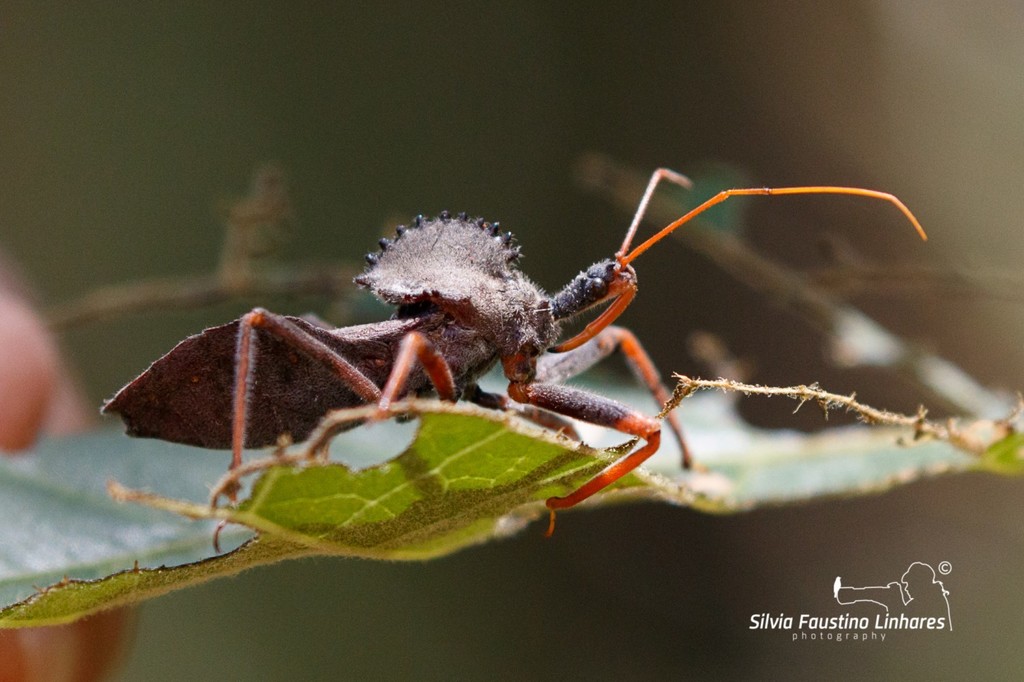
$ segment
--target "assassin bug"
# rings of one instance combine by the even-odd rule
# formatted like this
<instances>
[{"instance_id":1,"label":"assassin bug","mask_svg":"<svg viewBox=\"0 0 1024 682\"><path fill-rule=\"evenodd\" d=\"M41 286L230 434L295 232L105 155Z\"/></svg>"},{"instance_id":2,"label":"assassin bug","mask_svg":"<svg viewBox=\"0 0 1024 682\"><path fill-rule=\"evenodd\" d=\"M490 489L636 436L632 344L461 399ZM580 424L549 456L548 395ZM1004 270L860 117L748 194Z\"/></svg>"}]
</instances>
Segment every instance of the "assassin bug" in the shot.
<instances>
[{"instance_id":1,"label":"assassin bug","mask_svg":"<svg viewBox=\"0 0 1024 682\"><path fill-rule=\"evenodd\" d=\"M666 168L653 173L622 243L614 256L588 267L554 295L547 295L517 268L520 251L510 232L501 233L499 224L443 212L434 218L418 217L366 257L367 267L354 281L397 309L388 321L338 328L257 308L237 320L187 338L121 390L102 409L122 415L129 435L232 450L232 470L241 464L242 448L273 445L285 434L297 441L306 438L328 410L376 403L376 420L390 415L392 404L401 397L434 393L446 401L468 400L488 407L517 410L527 419L574 434L569 418L608 427L645 441L570 494L545 501L551 515L548 534L553 531L556 510L572 507L628 474L658 450L661 438L661 421L605 397L561 384L619 349L658 402L667 402L669 394L649 356L632 332L612 325L637 294L637 278L631 262L675 230L713 206L738 195L844 194L884 200L898 207L924 240L925 232L910 210L892 194L862 188L823 186L723 190L631 249L633 238L657 186L664 180L689 188L689 179ZM561 322L607 302L607 307L575 336L558 344ZM506 395L485 393L476 382L499 361L509 383ZM678 419L669 413L667 424L682 447L684 467L692 464Z\"/></svg>"}]
</instances>

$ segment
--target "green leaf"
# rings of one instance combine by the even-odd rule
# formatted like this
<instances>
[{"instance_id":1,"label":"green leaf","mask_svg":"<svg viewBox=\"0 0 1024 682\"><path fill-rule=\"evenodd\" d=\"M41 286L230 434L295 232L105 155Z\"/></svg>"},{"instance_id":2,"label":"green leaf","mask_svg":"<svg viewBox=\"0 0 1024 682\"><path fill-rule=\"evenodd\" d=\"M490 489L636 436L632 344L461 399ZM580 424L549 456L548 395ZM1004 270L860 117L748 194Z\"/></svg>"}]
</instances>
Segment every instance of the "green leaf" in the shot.
<instances>
[{"instance_id":1,"label":"green leaf","mask_svg":"<svg viewBox=\"0 0 1024 682\"><path fill-rule=\"evenodd\" d=\"M1017 475L1024 474L1024 433L1011 433L989 446L982 457L982 466L986 469L993 472L1006 475Z\"/></svg>"},{"instance_id":2,"label":"green leaf","mask_svg":"<svg viewBox=\"0 0 1024 682\"><path fill-rule=\"evenodd\" d=\"M172 591L220 577L229 576L250 568L288 558L297 558L306 555L303 549L273 537L252 539L229 553L212 558L167 568L127 569L97 580L75 580L65 579L47 588L39 590L31 597L0 611L0 628L48 626L67 623L101 610L128 605Z\"/></svg>"},{"instance_id":3,"label":"green leaf","mask_svg":"<svg viewBox=\"0 0 1024 682\"><path fill-rule=\"evenodd\" d=\"M99 578L135 565L153 566L181 564L210 556L213 522L198 522L157 510L113 502L106 492L107 481L115 478L135 487L158 489L172 496L199 501L206 496L209 484L221 476L227 455L211 456L209 452L155 441L130 440L120 433L106 431L42 443L34 453L0 458L0 604L9 604L33 595L37 587L57 583L67 575L81 580ZM226 547L234 547L253 534L245 528L234 527L223 538Z\"/></svg>"},{"instance_id":4,"label":"green leaf","mask_svg":"<svg viewBox=\"0 0 1024 682\"><path fill-rule=\"evenodd\" d=\"M355 428L331 448L340 464L300 467L272 466L259 475L250 496L234 508L211 509L205 501L210 486L223 472L228 455L107 433L50 442L33 455L0 464L0 603L18 602L0 612L0 628L58 623L273 561L318 553L388 559L425 559L518 531L535 519L546 517L545 498L570 492L618 455L586 448L510 416L469 405L419 404L422 415L414 440L402 451L407 432L394 423ZM931 442L905 447L897 443L900 432L853 426L813 435L755 430L741 421L725 395L707 395L688 400L681 410L690 443L705 470L684 472L669 438L647 466L583 505L650 497L718 513L833 495L871 493L925 476L977 467L977 461L945 444ZM146 499L159 509L114 504L104 493L108 479L159 494ZM234 547L257 531L258 538L220 556L211 547L212 531L217 520L231 521L221 540ZM584 426L583 440L622 443L622 435ZM617 396L652 412L649 395ZM571 532L571 523L560 517L558 533ZM40 592L33 585L53 585Z\"/></svg>"},{"instance_id":5,"label":"green leaf","mask_svg":"<svg viewBox=\"0 0 1024 682\"><path fill-rule=\"evenodd\" d=\"M233 510L225 510L223 518L324 553L388 559L423 559L446 554L471 543L479 542L546 513L542 504L549 496L567 493L608 465L599 453L495 412L469 406L451 408L434 402L429 408L436 412L423 414L416 440L397 459L357 472L341 465L298 468L277 465L264 473L253 488L252 496ZM622 486L640 484L629 478ZM200 507L188 513L204 513Z\"/></svg>"}]
</instances>

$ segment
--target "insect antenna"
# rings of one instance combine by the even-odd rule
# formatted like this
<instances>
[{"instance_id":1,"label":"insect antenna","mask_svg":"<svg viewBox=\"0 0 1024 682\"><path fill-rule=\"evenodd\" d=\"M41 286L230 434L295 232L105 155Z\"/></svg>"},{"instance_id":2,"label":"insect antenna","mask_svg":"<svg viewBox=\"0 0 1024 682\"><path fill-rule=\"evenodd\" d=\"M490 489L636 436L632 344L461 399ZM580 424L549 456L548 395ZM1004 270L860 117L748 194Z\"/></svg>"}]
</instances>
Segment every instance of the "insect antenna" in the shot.
<instances>
[{"instance_id":1,"label":"insect antenna","mask_svg":"<svg viewBox=\"0 0 1024 682\"><path fill-rule=\"evenodd\" d=\"M663 180L668 180L688 190L693 188L693 182L686 176L666 168L660 168L655 170L650 179L629 227L621 247L615 254L616 259L622 262L622 258L628 251L631 243L645 214L649 204L658 185Z\"/></svg>"},{"instance_id":2,"label":"insect antenna","mask_svg":"<svg viewBox=\"0 0 1024 682\"><path fill-rule=\"evenodd\" d=\"M927 235L918 220L902 201L892 194L875 190L854 187L832 186L806 186L775 188L764 187L758 188L726 189L722 191L688 212L630 251L629 247L655 187L663 178L688 186L672 176L677 174L661 169L653 175L621 248L616 254L616 258L621 265L625 266L662 239L700 214L734 196L773 196L807 194L833 194L859 196L886 201L896 206L911 223L922 240L927 240Z\"/></svg>"},{"instance_id":3,"label":"insect antenna","mask_svg":"<svg viewBox=\"0 0 1024 682\"><path fill-rule=\"evenodd\" d=\"M626 309L636 294L636 279L629 265L636 258L677 229L714 206L734 196L773 196L807 194L834 194L859 196L886 201L896 206L912 224L922 240L927 240L927 236L919 221L900 199L892 194L863 188L836 186L805 186L774 188L744 188L723 190L677 219L630 251L631 244L656 189L660 181L667 180L688 189L692 187L692 182L686 177L669 169L661 168L653 173L643 195L621 246L614 257L617 266L608 285L610 305L575 336L549 349L553 353L565 352L577 348L591 339L615 321Z\"/></svg>"}]
</instances>

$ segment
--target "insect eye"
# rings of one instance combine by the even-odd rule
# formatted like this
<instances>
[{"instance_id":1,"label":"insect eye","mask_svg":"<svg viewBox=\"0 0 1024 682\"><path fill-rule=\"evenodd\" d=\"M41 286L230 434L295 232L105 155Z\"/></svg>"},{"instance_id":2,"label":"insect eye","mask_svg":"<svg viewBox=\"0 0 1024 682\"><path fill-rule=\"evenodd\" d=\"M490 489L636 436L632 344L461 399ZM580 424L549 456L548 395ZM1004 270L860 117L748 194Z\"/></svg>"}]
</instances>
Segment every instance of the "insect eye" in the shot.
<instances>
[{"instance_id":1,"label":"insect eye","mask_svg":"<svg viewBox=\"0 0 1024 682\"><path fill-rule=\"evenodd\" d=\"M596 300L602 298L607 294L608 288L608 283L603 279L595 278L591 278L587 280L586 288L588 297Z\"/></svg>"},{"instance_id":2,"label":"insect eye","mask_svg":"<svg viewBox=\"0 0 1024 682\"><path fill-rule=\"evenodd\" d=\"M587 284L587 288L602 296L606 293L609 284L618 278L618 264L613 260L608 260L594 264L585 272L585 276L590 280Z\"/></svg>"}]
</instances>

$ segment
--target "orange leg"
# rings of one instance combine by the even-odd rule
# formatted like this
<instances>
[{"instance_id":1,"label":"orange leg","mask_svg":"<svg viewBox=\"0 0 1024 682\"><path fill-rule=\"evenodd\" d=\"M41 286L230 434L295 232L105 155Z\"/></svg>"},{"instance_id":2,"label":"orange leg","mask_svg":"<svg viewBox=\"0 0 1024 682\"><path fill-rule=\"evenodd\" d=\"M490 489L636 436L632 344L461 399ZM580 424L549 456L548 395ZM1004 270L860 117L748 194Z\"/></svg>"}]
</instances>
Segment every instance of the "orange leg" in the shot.
<instances>
[{"instance_id":1,"label":"orange leg","mask_svg":"<svg viewBox=\"0 0 1024 682\"><path fill-rule=\"evenodd\" d=\"M660 405L665 405L669 400L671 395L661 378L653 362L635 335L627 329L620 327L609 327L597 340L599 344L609 345L613 351L616 346L621 350L627 361ZM666 417L670 427L680 446L683 467L689 469L692 465L692 457L686 443L678 417L674 411L668 413Z\"/></svg>"},{"instance_id":2,"label":"orange leg","mask_svg":"<svg viewBox=\"0 0 1024 682\"><path fill-rule=\"evenodd\" d=\"M454 403L458 398L451 369L445 359L425 336L418 332L412 331L403 338L391 372L379 398L376 418L380 419L386 417L392 403L399 397L405 387L416 360L422 366L441 399Z\"/></svg>"},{"instance_id":3,"label":"orange leg","mask_svg":"<svg viewBox=\"0 0 1024 682\"><path fill-rule=\"evenodd\" d=\"M381 396L381 391L366 375L336 352L289 321L284 317L261 308L255 308L240 319L236 349L235 381L233 401L232 448L232 469L240 465L247 431L248 404L252 389L253 368L256 361L256 349L253 341L257 329L268 332L334 371L341 380L366 402L377 402Z\"/></svg>"},{"instance_id":4,"label":"orange leg","mask_svg":"<svg viewBox=\"0 0 1024 682\"><path fill-rule=\"evenodd\" d=\"M590 342L574 351L562 354L546 354L539 358L537 368L537 383L558 383L581 373L619 349L635 374L652 394L659 405L663 405L670 399L670 393L662 381L659 372L637 337L630 330L612 325L606 328ZM675 411L667 415L668 424L680 446L683 468L691 468L692 458L686 443L681 425Z\"/></svg>"},{"instance_id":5,"label":"orange leg","mask_svg":"<svg viewBox=\"0 0 1024 682\"><path fill-rule=\"evenodd\" d=\"M516 401L536 406L559 414L620 431L646 440L644 445L614 463L578 489L563 497L551 497L545 502L551 513L547 536L553 534L556 510L572 507L615 482L635 469L659 449L661 425L658 420L646 416L614 400L566 386L547 384L512 383L509 387L509 396Z\"/></svg>"},{"instance_id":6,"label":"orange leg","mask_svg":"<svg viewBox=\"0 0 1024 682\"><path fill-rule=\"evenodd\" d=\"M441 399L454 403L459 397L450 367L445 359L436 349L427 337L418 332L412 331L402 338L389 375L384 387L380 392L379 397L371 401L378 405L374 413L367 421L376 421L389 418L392 404L402 396L417 361L423 367L428 379L433 385ZM319 453L326 459L328 443L350 422L338 421L325 428L321 426L316 433L316 440L311 443L310 451Z\"/></svg>"}]
</instances>

